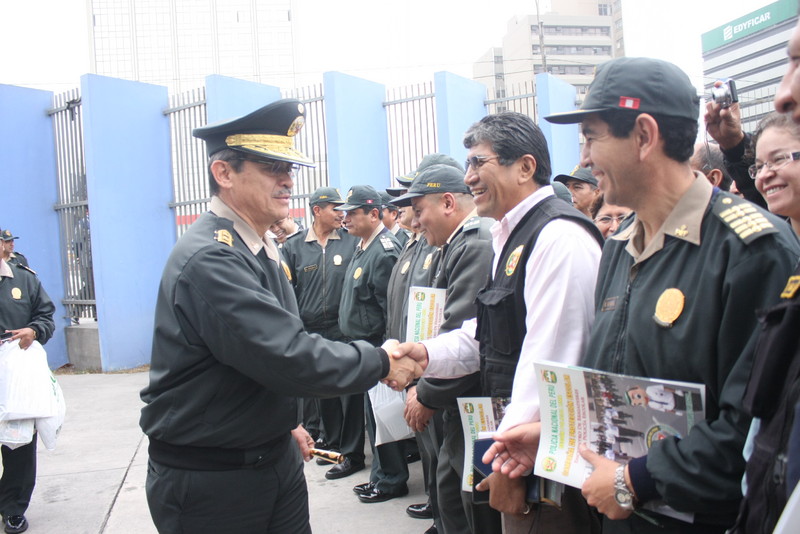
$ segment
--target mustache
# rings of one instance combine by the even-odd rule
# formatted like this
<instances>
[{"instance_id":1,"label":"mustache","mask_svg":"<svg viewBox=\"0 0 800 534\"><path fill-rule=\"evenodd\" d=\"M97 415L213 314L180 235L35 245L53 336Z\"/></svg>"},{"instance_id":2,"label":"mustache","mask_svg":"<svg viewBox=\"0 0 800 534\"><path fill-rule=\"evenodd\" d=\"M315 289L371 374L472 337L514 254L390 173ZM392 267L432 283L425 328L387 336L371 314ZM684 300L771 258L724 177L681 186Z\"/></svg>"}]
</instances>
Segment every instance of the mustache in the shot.
<instances>
[{"instance_id":1,"label":"mustache","mask_svg":"<svg viewBox=\"0 0 800 534\"><path fill-rule=\"evenodd\" d=\"M286 188L277 191L273 193L272 197L287 196L291 196L292 190L291 192L291 188Z\"/></svg>"}]
</instances>

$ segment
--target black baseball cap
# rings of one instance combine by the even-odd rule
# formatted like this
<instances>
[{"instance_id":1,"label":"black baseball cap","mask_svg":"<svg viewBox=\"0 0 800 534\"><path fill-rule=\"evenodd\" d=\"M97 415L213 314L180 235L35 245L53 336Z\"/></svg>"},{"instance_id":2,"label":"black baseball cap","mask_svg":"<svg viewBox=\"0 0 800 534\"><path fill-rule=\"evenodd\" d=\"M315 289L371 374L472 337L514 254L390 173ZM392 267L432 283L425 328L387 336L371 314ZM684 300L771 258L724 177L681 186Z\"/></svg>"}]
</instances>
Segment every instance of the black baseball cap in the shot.
<instances>
[{"instance_id":1,"label":"black baseball cap","mask_svg":"<svg viewBox=\"0 0 800 534\"><path fill-rule=\"evenodd\" d=\"M607 110L634 110L642 113L657 114L697 121L699 114L700 99L688 76L674 64L659 59L622 57L613 59L598 66L594 79L590 85L581 109L568 112L559 113L544 117L548 122L559 124L569 124L581 122L589 115Z\"/></svg>"},{"instance_id":2,"label":"black baseball cap","mask_svg":"<svg viewBox=\"0 0 800 534\"><path fill-rule=\"evenodd\" d=\"M554 179L554 181L560 182L566 185L569 179L578 180L590 184L596 188L598 185L598 181L592 174L591 169L583 167L578 166L577 165L569 175L561 174L557 175Z\"/></svg>"},{"instance_id":3,"label":"black baseball cap","mask_svg":"<svg viewBox=\"0 0 800 534\"><path fill-rule=\"evenodd\" d=\"M406 175L400 176L395 178L396 181L407 188L411 185L414 179L425 169L434 165L447 165L453 167L461 172L463 177L465 171L462 165L456 160L447 154L439 153L432 153L423 157L415 171ZM391 194L399 188L394 188L389 190Z\"/></svg>"},{"instance_id":4,"label":"black baseball cap","mask_svg":"<svg viewBox=\"0 0 800 534\"><path fill-rule=\"evenodd\" d=\"M390 194L386 191L378 191L382 201L382 208L389 209L396 212L399 208L394 203L395 198Z\"/></svg>"},{"instance_id":5,"label":"black baseball cap","mask_svg":"<svg viewBox=\"0 0 800 534\"><path fill-rule=\"evenodd\" d=\"M17 239L19 239L19 237L13 235L8 229L0 231L0 239L2 239L2 241L9 241Z\"/></svg>"},{"instance_id":6,"label":"black baseball cap","mask_svg":"<svg viewBox=\"0 0 800 534\"><path fill-rule=\"evenodd\" d=\"M409 188L407 193L394 200L395 204L402 207L412 205L411 199L429 194L443 193L447 192L454 193L464 193L469 194L470 190L464 182L464 172L455 167L445 164L437 164L426 167L418 174Z\"/></svg>"},{"instance_id":7,"label":"black baseball cap","mask_svg":"<svg viewBox=\"0 0 800 534\"><path fill-rule=\"evenodd\" d=\"M340 211L347 211L362 207L382 209L382 203L381 196L375 188L367 185L358 185L352 187L348 193L344 204L338 206L333 209Z\"/></svg>"},{"instance_id":8,"label":"black baseball cap","mask_svg":"<svg viewBox=\"0 0 800 534\"><path fill-rule=\"evenodd\" d=\"M297 99L283 99L267 105L247 115L194 129L193 136L202 139L206 142L207 154L211 155L226 148L266 159L288 162L310 167L316 166L312 160L294 148L293 138L302 128L305 122L305 106Z\"/></svg>"},{"instance_id":9,"label":"black baseball cap","mask_svg":"<svg viewBox=\"0 0 800 534\"><path fill-rule=\"evenodd\" d=\"M309 204L312 206L314 205L326 203L337 204L345 204L337 188L329 187L320 187L313 192L310 198Z\"/></svg>"}]
</instances>

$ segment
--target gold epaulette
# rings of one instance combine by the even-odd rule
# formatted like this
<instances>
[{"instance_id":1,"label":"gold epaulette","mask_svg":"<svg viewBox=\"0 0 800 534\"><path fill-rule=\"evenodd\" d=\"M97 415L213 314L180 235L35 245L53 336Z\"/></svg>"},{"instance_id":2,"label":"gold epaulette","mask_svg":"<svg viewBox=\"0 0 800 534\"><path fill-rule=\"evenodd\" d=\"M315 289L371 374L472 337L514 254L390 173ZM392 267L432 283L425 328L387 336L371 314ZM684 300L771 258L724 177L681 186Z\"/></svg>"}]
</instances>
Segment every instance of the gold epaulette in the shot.
<instances>
[{"instance_id":1,"label":"gold epaulette","mask_svg":"<svg viewBox=\"0 0 800 534\"><path fill-rule=\"evenodd\" d=\"M461 231L466 232L472 230L479 229L481 225L481 218L476 216L466 221Z\"/></svg>"},{"instance_id":2,"label":"gold epaulette","mask_svg":"<svg viewBox=\"0 0 800 534\"><path fill-rule=\"evenodd\" d=\"M725 225L729 227L744 243L748 244L762 236L779 232L772 222L768 220L762 211L753 204L730 193L720 192L712 209L713 213L719 217Z\"/></svg>"},{"instance_id":3,"label":"gold epaulette","mask_svg":"<svg viewBox=\"0 0 800 534\"><path fill-rule=\"evenodd\" d=\"M381 235L380 237L380 241L382 245L385 250L394 250L395 246L391 239L386 235Z\"/></svg>"},{"instance_id":4,"label":"gold epaulette","mask_svg":"<svg viewBox=\"0 0 800 534\"><path fill-rule=\"evenodd\" d=\"M214 238L217 242L223 243L229 246L229 247L233 247L233 239L232 235L228 230L224 229L220 229L215 231Z\"/></svg>"}]
</instances>

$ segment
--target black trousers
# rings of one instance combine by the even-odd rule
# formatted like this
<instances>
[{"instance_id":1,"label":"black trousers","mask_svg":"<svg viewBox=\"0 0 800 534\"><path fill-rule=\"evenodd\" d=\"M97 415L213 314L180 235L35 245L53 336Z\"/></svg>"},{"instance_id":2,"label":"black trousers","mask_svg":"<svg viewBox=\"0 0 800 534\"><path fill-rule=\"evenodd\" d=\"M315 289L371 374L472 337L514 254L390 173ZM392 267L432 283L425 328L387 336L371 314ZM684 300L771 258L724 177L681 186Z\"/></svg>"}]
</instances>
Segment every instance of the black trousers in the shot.
<instances>
[{"instance_id":1,"label":"black trousers","mask_svg":"<svg viewBox=\"0 0 800 534\"><path fill-rule=\"evenodd\" d=\"M0 511L4 517L24 514L28 507L35 484L36 472L36 456L38 435L34 434L32 443L13 449L6 446L2 446L3 473L0 482Z\"/></svg>"},{"instance_id":2,"label":"black trousers","mask_svg":"<svg viewBox=\"0 0 800 534\"><path fill-rule=\"evenodd\" d=\"M242 469L226 471L203 471L176 469L149 460L146 487L147 499L153 521L160 534L196 533L279 534L310 534L308 496L302 462L296 442L289 440L284 454L274 463L255 469Z\"/></svg>"},{"instance_id":3,"label":"black trousers","mask_svg":"<svg viewBox=\"0 0 800 534\"><path fill-rule=\"evenodd\" d=\"M408 465L406 459L406 451L405 440L387 443L379 446L375 446L376 434L376 425L371 402L368 393L364 393L366 407L367 429L373 456L370 479L378 489L385 492L397 494L406 492L409 476Z\"/></svg>"}]
</instances>

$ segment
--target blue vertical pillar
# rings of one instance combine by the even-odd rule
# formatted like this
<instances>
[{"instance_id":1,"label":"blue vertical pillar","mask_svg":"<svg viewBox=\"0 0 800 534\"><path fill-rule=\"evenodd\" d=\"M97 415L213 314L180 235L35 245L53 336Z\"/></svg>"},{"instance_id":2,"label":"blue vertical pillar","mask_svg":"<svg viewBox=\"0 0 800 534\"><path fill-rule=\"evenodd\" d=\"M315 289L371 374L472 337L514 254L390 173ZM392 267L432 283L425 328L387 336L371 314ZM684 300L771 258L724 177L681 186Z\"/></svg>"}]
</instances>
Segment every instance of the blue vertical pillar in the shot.
<instances>
[{"instance_id":1,"label":"blue vertical pillar","mask_svg":"<svg viewBox=\"0 0 800 534\"><path fill-rule=\"evenodd\" d=\"M336 72L323 73L323 86L325 98L325 113L330 186L339 188L344 196L352 185L371 185L377 189L384 189L390 185L390 173L387 118L383 105L385 98L385 89L384 85Z\"/></svg>"},{"instance_id":2,"label":"blue vertical pillar","mask_svg":"<svg viewBox=\"0 0 800 534\"><path fill-rule=\"evenodd\" d=\"M276 87L219 75L210 75L205 78L207 119L209 124L234 118L245 115L281 98L280 89Z\"/></svg>"},{"instance_id":3,"label":"blue vertical pillar","mask_svg":"<svg viewBox=\"0 0 800 534\"><path fill-rule=\"evenodd\" d=\"M30 267L37 272L43 286L56 306L54 318L56 326L54 336L45 346L50 367L56 368L69 362L63 329L70 324L61 302L65 295L61 266L58 217L53 208L58 199L58 184L55 145L52 119L46 112L52 107L53 93L49 92L0 84L0 157L5 164L0 189L0 228L7 229L20 238L14 246L28 258Z\"/></svg>"},{"instance_id":4,"label":"blue vertical pillar","mask_svg":"<svg viewBox=\"0 0 800 534\"><path fill-rule=\"evenodd\" d=\"M173 199L170 157L170 132L168 118L162 113L168 104L168 93L165 87L93 75L84 75L81 80L87 182L100 348L103 370L130 368L150 361L155 302L162 270L175 239L176 228L173 214L168 204Z\"/></svg>"},{"instance_id":5,"label":"blue vertical pillar","mask_svg":"<svg viewBox=\"0 0 800 534\"><path fill-rule=\"evenodd\" d=\"M449 155L462 162L466 157L467 151L463 145L463 137L466 130L474 123L486 115L485 101L486 97L486 87L481 83L446 72L436 72L434 76L435 103L436 109L438 151Z\"/></svg>"},{"instance_id":6,"label":"blue vertical pillar","mask_svg":"<svg viewBox=\"0 0 800 534\"><path fill-rule=\"evenodd\" d=\"M576 93L575 87L547 73L536 74L537 109L539 120L539 125L545 136L549 147L552 161L553 176L560 174L569 174L579 162L580 158L579 149L579 125L554 125L544 120L545 116L556 113L570 111L575 109Z\"/></svg>"}]
</instances>

